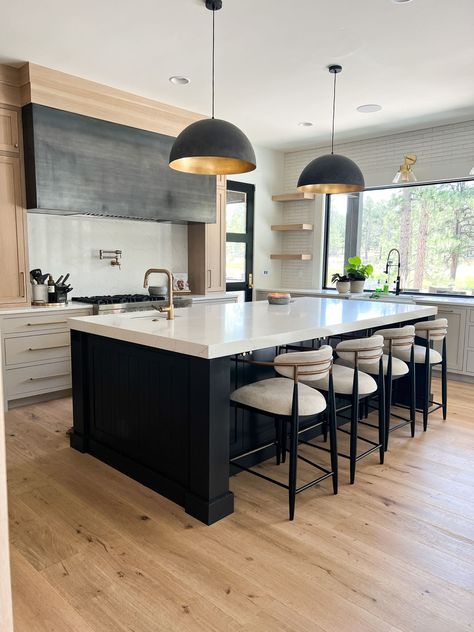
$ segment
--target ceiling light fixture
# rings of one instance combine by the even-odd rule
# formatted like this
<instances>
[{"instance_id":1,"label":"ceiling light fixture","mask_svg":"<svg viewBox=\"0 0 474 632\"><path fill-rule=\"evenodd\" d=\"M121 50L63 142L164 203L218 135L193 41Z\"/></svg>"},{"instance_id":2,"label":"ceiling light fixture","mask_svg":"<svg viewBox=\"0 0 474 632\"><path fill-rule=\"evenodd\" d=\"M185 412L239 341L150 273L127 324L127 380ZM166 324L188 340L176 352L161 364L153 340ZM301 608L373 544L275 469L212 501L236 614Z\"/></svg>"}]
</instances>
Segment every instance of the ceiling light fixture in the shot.
<instances>
[{"instance_id":1,"label":"ceiling light fixture","mask_svg":"<svg viewBox=\"0 0 474 632\"><path fill-rule=\"evenodd\" d=\"M172 76L168 78L170 82L175 85L186 85L190 83L190 81L187 77L181 76Z\"/></svg>"},{"instance_id":2,"label":"ceiling light fixture","mask_svg":"<svg viewBox=\"0 0 474 632\"><path fill-rule=\"evenodd\" d=\"M365 105L361 105L356 108L358 112L365 113L372 113L380 111L383 107L377 104L363 104Z\"/></svg>"},{"instance_id":3,"label":"ceiling light fixture","mask_svg":"<svg viewBox=\"0 0 474 632\"><path fill-rule=\"evenodd\" d=\"M402 183L416 182L417 179L411 167L417 162L417 157L414 153L405 155L403 164L401 165L392 182L395 184Z\"/></svg>"},{"instance_id":4,"label":"ceiling light fixture","mask_svg":"<svg viewBox=\"0 0 474 632\"><path fill-rule=\"evenodd\" d=\"M298 121L298 126L303 127L312 127L313 125L313 123L309 121L300 121L299 123Z\"/></svg>"},{"instance_id":5,"label":"ceiling light fixture","mask_svg":"<svg viewBox=\"0 0 474 632\"><path fill-rule=\"evenodd\" d=\"M413 0L393 0L391 1L397 4L403 4L411 2Z\"/></svg>"},{"instance_id":6,"label":"ceiling light fixture","mask_svg":"<svg viewBox=\"0 0 474 632\"><path fill-rule=\"evenodd\" d=\"M306 192L323 193L342 193L363 191L365 184L363 174L355 162L342 155L334 154L335 109L336 101L336 77L342 70L341 65L330 65L327 70L334 75L331 141L331 153L319 157L310 162L304 169L299 178L297 186L298 190Z\"/></svg>"},{"instance_id":7,"label":"ceiling light fixture","mask_svg":"<svg viewBox=\"0 0 474 632\"><path fill-rule=\"evenodd\" d=\"M188 173L214 175L223 175L243 173L256 169L256 162L254 150L247 136L237 127L231 123L214 117L215 103L215 13L222 8L222 0L205 0L205 5L212 13L212 117L192 123L181 132L175 140L170 153L169 166L173 169Z\"/></svg>"}]
</instances>

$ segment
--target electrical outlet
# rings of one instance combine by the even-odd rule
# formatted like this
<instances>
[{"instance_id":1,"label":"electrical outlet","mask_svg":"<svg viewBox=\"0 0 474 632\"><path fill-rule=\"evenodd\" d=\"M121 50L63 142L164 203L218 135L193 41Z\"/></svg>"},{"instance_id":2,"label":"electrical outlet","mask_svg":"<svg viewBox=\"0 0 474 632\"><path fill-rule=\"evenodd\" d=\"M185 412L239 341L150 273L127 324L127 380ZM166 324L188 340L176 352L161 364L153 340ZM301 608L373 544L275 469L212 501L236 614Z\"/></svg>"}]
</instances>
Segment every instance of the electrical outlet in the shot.
<instances>
[{"instance_id":1,"label":"electrical outlet","mask_svg":"<svg viewBox=\"0 0 474 632\"><path fill-rule=\"evenodd\" d=\"M268 270L263 270L263 276L268 276Z\"/></svg>"}]
</instances>

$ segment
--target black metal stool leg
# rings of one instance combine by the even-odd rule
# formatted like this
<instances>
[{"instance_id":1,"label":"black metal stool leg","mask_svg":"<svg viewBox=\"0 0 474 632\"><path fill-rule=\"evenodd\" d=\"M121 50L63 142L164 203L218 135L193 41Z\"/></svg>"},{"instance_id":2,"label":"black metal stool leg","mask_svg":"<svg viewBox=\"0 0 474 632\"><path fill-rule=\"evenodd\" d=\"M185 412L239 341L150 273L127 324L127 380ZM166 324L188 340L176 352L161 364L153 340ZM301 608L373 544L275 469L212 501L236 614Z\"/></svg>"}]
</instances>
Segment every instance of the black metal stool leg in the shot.
<instances>
[{"instance_id":1,"label":"black metal stool leg","mask_svg":"<svg viewBox=\"0 0 474 632\"><path fill-rule=\"evenodd\" d=\"M276 464L280 466L281 458L281 445L282 439L281 424L281 420L278 416L274 418L275 432L275 437L276 459Z\"/></svg>"},{"instance_id":2,"label":"black metal stool leg","mask_svg":"<svg viewBox=\"0 0 474 632\"><path fill-rule=\"evenodd\" d=\"M356 366L354 373L354 378L352 399L351 414L350 439L350 484L354 484L355 480L355 476L357 459L357 438L358 430L359 408L358 385L358 369Z\"/></svg>"},{"instance_id":3,"label":"black metal stool leg","mask_svg":"<svg viewBox=\"0 0 474 632\"><path fill-rule=\"evenodd\" d=\"M336 410L335 398L332 375L331 373L329 379L328 404L328 421L330 441L330 445L331 467L333 474L332 478L334 495L338 493L338 465L337 442Z\"/></svg>"},{"instance_id":4,"label":"black metal stool leg","mask_svg":"<svg viewBox=\"0 0 474 632\"><path fill-rule=\"evenodd\" d=\"M415 435L416 421L416 368L414 358L414 346L412 345L410 357L409 368L410 392L410 423L411 435L412 439Z\"/></svg>"},{"instance_id":5,"label":"black metal stool leg","mask_svg":"<svg viewBox=\"0 0 474 632\"><path fill-rule=\"evenodd\" d=\"M299 432L298 413L298 386L296 382L294 386L293 406L291 422L290 439L290 451L289 474L289 518L291 522L294 518L296 494L297 470L298 433Z\"/></svg>"},{"instance_id":6,"label":"black metal stool leg","mask_svg":"<svg viewBox=\"0 0 474 632\"><path fill-rule=\"evenodd\" d=\"M431 369L429 360L429 356L430 348L428 341L426 344L426 349L424 369L425 369L424 374L425 382L424 386L423 407L423 431L426 432L428 423L429 400L430 386L430 371Z\"/></svg>"},{"instance_id":7,"label":"black metal stool leg","mask_svg":"<svg viewBox=\"0 0 474 632\"><path fill-rule=\"evenodd\" d=\"M384 454L388 446L388 438L385 404L385 384L383 372L383 361L380 357L379 363L378 386L378 421L379 439L380 447L379 451L380 457L380 463L384 464ZM367 397L367 402L370 400Z\"/></svg>"},{"instance_id":8,"label":"black metal stool leg","mask_svg":"<svg viewBox=\"0 0 474 632\"><path fill-rule=\"evenodd\" d=\"M285 418L281 420L281 463L286 463L287 443L287 419Z\"/></svg>"},{"instance_id":9,"label":"black metal stool leg","mask_svg":"<svg viewBox=\"0 0 474 632\"><path fill-rule=\"evenodd\" d=\"M446 336L443 340L442 357L442 392L442 408L443 420L446 420L447 416L447 361L446 340Z\"/></svg>"}]
</instances>

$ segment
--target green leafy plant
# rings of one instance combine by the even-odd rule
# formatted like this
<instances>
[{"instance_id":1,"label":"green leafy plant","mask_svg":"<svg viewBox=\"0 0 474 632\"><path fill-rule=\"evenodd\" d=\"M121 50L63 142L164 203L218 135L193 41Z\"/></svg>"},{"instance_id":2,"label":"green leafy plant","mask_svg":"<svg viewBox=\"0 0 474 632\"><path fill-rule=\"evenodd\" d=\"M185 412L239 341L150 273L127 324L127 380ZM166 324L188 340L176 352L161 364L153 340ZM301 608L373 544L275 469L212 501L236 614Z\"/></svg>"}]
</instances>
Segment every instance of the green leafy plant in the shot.
<instances>
[{"instance_id":1,"label":"green leafy plant","mask_svg":"<svg viewBox=\"0 0 474 632\"><path fill-rule=\"evenodd\" d=\"M331 283L342 282L350 282L350 277L344 274L334 273L336 274L333 274L331 279Z\"/></svg>"},{"instance_id":2,"label":"green leafy plant","mask_svg":"<svg viewBox=\"0 0 474 632\"><path fill-rule=\"evenodd\" d=\"M371 276L373 272L373 266L370 264L363 265L361 260L359 256L355 256L348 259L348 264L345 269L350 280L365 280Z\"/></svg>"}]
</instances>

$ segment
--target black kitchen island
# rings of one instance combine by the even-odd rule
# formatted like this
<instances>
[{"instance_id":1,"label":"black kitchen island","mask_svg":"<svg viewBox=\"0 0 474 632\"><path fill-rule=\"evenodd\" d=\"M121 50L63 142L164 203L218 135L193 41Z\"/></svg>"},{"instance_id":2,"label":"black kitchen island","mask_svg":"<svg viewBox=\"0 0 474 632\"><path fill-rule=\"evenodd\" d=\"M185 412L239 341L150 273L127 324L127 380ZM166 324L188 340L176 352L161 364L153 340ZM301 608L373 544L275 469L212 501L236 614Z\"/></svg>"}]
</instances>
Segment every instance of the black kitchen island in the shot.
<instances>
[{"instance_id":1,"label":"black kitchen island","mask_svg":"<svg viewBox=\"0 0 474 632\"><path fill-rule=\"evenodd\" d=\"M180 310L172 322L155 312L146 312L70 319L72 348L74 428L70 440L73 448L92 455L184 507L186 512L209 525L233 512L233 495L229 490L229 459L231 455L261 444L273 431L273 422L265 418L253 419L229 409L229 395L235 384L235 354L251 351L262 357L271 356L277 346L422 319L436 314L436 307L362 301L313 298L301 298L286 306L272 306L265 302L212 305L198 305Z\"/></svg>"}]
</instances>

